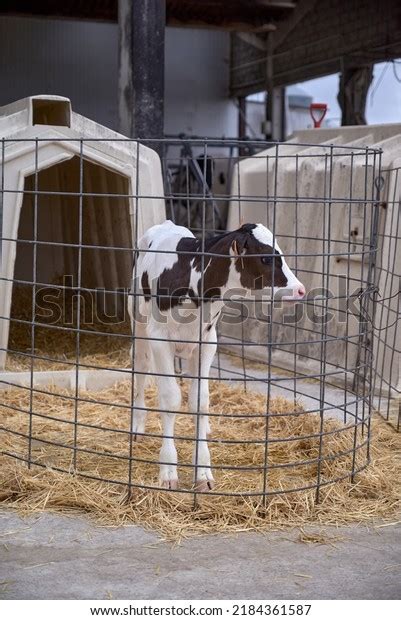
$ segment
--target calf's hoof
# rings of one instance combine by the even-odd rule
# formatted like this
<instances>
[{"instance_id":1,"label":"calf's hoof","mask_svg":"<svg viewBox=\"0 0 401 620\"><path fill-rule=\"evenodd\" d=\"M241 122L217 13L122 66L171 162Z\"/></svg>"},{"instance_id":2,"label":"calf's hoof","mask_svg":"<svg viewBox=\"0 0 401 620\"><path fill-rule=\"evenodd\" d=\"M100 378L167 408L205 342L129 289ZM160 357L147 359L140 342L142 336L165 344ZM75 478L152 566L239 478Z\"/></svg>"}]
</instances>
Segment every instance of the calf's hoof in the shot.
<instances>
[{"instance_id":1,"label":"calf's hoof","mask_svg":"<svg viewBox=\"0 0 401 620\"><path fill-rule=\"evenodd\" d=\"M178 479L175 479L171 480L161 480L159 483L161 488L171 490L177 490L178 488Z\"/></svg>"},{"instance_id":2,"label":"calf's hoof","mask_svg":"<svg viewBox=\"0 0 401 620\"><path fill-rule=\"evenodd\" d=\"M194 489L198 492L206 493L214 488L214 480L210 480L201 479L203 480L198 480L195 482Z\"/></svg>"}]
</instances>

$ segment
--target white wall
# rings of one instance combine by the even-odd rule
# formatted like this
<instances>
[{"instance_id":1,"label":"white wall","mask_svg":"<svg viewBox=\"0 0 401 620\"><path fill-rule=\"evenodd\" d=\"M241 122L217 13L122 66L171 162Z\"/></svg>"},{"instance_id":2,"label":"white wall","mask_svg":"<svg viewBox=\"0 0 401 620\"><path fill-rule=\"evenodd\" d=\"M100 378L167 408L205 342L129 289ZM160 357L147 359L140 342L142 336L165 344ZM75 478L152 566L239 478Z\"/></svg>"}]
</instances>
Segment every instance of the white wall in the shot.
<instances>
[{"instance_id":1,"label":"white wall","mask_svg":"<svg viewBox=\"0 0 401 620\"><path fill-rule=\"evenodd\" d=\"M303 129L311 128L313 124L308 108L289 105L288 96L286 99L286 137L290 136L295 131ZM247 135L252 138L265 139L265 137L262 131L262 124L265 119L265 103L262 101L256 101L251 99L247 101Z\"/></svg>"},{"instance_id":2,"label":"white wall","mask_svg":"<svg viewBox=\"0 0 401 620\"><path fill-rule=\"evenodd\" d=\"M87 22L45 20L26 18L0 17L0 105L34 94L44 93L64 95L71 99L74 110L114 129L118 129L117 85L118 69L118 25ZM228 98L229 60L229 34L216 31L168 28L166 34L166 74L165 127L166 133L189 133L204 136L237 136L237 114L235 106Z\"/></svg>"},{"instance_id":3,"label":"white wall","mask_svg":"<svg viewBox=\"0 0 401 620\"><path fill-rule=\"evenodd\" d=\"M228 98L229 74L229 33L204 30L168 28L166 39L166 133L177 133L181 131L200 136L220 137L224 135L230 137L237 136L238 115L236 106Z\"/></svg>"},{"instance_id":4,"label":"white wall","mask_svg":"<svg viewBox=\"0 0 401 620\"><path fill-rule=\"evenodd\" d=\"M75 110L115 129L118 125L117 92L117 27L109 24L95 24L87 22L76 22L0 17L0 50L1 60L0 83L0 106L33 94L56 94L70 97Z\"/></svg>"}]
</instances>

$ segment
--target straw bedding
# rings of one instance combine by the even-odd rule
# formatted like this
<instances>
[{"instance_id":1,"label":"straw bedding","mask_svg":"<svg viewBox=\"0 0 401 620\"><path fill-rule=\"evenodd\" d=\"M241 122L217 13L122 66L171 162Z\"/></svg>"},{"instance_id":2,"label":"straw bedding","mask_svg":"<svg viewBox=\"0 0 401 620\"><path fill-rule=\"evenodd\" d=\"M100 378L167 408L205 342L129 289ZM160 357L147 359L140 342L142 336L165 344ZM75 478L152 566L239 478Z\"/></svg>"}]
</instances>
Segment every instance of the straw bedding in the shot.
<instances>
[{"instance_id":1,"label":"straw bedding","mask_svg":"<svg viewBox=\"0 0 401 620\"><path fill-rule=\"evenodd\" d=\"M315 488L292 493L291 489L316 485L318 470L320 417L304 411L302 405L280 397L272 399L269 406L267 468L266 484L269 492L288 492L270 495L265 506L260 496L245 494L260 493L264 482L266 419L266 399L264 395L234 387L228 383L210 382L213 437L210 444L217 493L234 493L238 496L197 495L198 505L194 509L193 494L140 490L139 485L157 486L161 427L159 415L149 413L146 430L149 435L142 442L132 444L129 432L131 382L123 381L110 388L91 393L80 390L80 402L76 410L72 391L52 386L32 394L32 431L31 458L44 466L28 468L25 463L4 455L0 457L0 500L4 506L16 508L25 515L48 509L60 512L85 512L104 525L139 524L158 531L167 539L177 540L186 536L208 533L275 529L312 523L335 524L391 519L399 514L401 501L401 438L382 422L374 422L370 465L357 475L352 485L348 473L366 463L366 445L357 451L354 464L351 452L354 442L359 446L367 439L333 420L325 419L321 466L319 474L323 483L342 477L342 481L320 488L320 503L316 504ZM81 326L91 333L80 335L80 363L93 367L130 368L130 339L118 336L131 334L129 323L96 324L81 317ZM26 388L0 390L0 416L2 428L9 429L0 436L0 449L26 459L28 452L30 393ZM71 370L76 359L76 333L37 326L35 330L35 354L53 359L34 359L34 370ZM182 414L177 418L176 429L181 489L191 490L192 482L192 458L194 427L192 416ZM16 352L8 355L7 370L31 369L31 326L13 322L10 331L10 348ZM12 315L29 320L32 316L31 293L24 290L14 296ZM80 422L75 439L79 448L88 450L76 453L76 471L85 476L73 475L74 417ZM155 387L147 388L147 407L158 410ZM127 495L130 454L133 458L131 471L132 493ZM183 412L187 401L187 384L182 380ZM99 329L111 334L103 337L96 333ZM91 478L113 479L114 484ZM223 469L228 466L240 469Z\"/></svg>"},{"instance_id":2,"label":"straw bedding","mask_svg":"<svg viewBox=\"0 0 401 620\"><path fill-rule=\"evenodd\" d=\"M46 509L62 512L80 511L88 513L103 525L139 524L158 531L166 538L176 540L186 536L208 533L274 529L311 523L340 524L395 518L400 509L401 499L400 459L401 438L381 422L374 422L370 465L356 476L354 485L347 476L343 481L321 488L320 503L316 505L314 489L292 493L271 495L264 507L260 497L244 495L263 489L264 440L266 429L266 398L263 394L245 392L241 389L217 382L211 382L212 439L210 446L216 482L215 492L243 494L237 497L198 495L198 506L193 508L193 494L143 490L134 487L131 496L127 497L127 488L130 448L129 422L131 395L131 382L120 382L113 387L94 393L79 393L88 402L79 402L78 421L89 426L79 426L77 430L78 447L102 453L77 452L76 469L82 474L112 479L114 484L57 471L51 467L71 470L73 461L74 426L70 424L75 414L74 401L69 399L70 392L53 387L47 390L59 395L33 393L33 411L44 417L34 416L32 424L32 458L47 468L28 467L8 456L1 456L0 481L0 501L28 515ZM320 416L304 413L301 403L294 403L280 397L271 400L269 410L269 438L267 487L269 491L282 491L315 484L318 473L316 459L319 453ZM344 453L354 445L354 429L344 430L341 423L327 419L324 423L324 431L336 431L324 437L322 449L321 481L329 481L351 472L352 456ZM157 486L157 461L161 438L150 436L132 446L132 457L154 462L150 463L132 461L132 483ZM0 414L3 426L18 433L28 434L30 415L10 409L7 405L29 410L29 391L22 388L1 391ZM194 432L193 416L181 414L177 419L176 429L181 489L191 489L192 471L190 467ZM28 450L28 440L20 435L3 432L1 449L26 457ZM160 419L156 413L149 413L146 431L150 434L161 435ZM147 388L147 407L157 408L155 387ZM366 456L366 446L357 452L355 467L363 466ZM313 463L284 467L275 466L305 461ZM219 469L226 465L246 468L241 470ZM185 412L187 384L182 382ZM357 446L367 439L357 434ZM67 447L51 445L43 441L57 442ZM230 440L241 443L224 443Z\"/></svg>"},{"instance_id":3,"label":"straw bedding","mask_svg":"<svg viewBox=\"0 0 401 620\"><path fill-rule=\"evenodd\" d=\"M124 320L116 318L101 321L97 315L90 294L83 291L80 324L81 333L79 337L80 363L93 367L105 367L126 368L130 366L129 352L131 344L131 329L128 317ZM72 370L77 357L77 332L72 330L77 329L77 315L76 308L69 298L73 293L68 291L63 302L66 313L52 321L45 302L41 302L43 310L35 309L34 352L36 357L33 362L34 371L51 370ZM10 321L9 352L5 369L12 371L30 370L32 362L31 354L32 348L32 328L30 324L32 317L32 293L31 288L15 285L10 316L27 322ZM47 296L58 292L49 287L46 291Z\"/></svg>"}]
</instances>

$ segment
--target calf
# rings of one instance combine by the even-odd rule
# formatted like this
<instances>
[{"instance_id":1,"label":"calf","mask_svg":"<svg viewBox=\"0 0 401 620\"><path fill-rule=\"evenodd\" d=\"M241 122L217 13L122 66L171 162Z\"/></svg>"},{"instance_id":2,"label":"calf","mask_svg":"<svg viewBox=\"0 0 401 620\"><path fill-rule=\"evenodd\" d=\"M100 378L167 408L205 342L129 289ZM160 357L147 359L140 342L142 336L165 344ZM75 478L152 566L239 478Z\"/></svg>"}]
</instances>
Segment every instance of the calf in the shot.
<instances>
[{"instance_id":1,"label":"calf","mask_svg":"<svg viewBox=\"0 0 401 620\"><path fill-rule=\"evenodd\" d=\"M237 230L215 236L202 242L187 229L168 220L149 229L139 241L135 271L137 297L130 297L129 309L135 337L134 355L135 389L132 417L132 430L137 440L144 434L146 413L144 395L146 376L151 371L155 374L163 425L163 439L160 454L160 484L162 488L176 489L178 485L177 468L177 454L174 442L175 415L181 408L181 392L175 377L174 355L187 359L190 378L189 397L189 411L195 414L197 433L193 459L196 489L202 492L214 488L207 437L210 430L208 418L209 404L208 376L217 345L216 324L222 309L224 294L235 288L241 297L256 289L267 289L274 293L284 289L284 299L299 300L305 296L305 288L289 268L277 243L273 243L273 234L263 224L246 224Z\"/></svg>"}]
</instances>

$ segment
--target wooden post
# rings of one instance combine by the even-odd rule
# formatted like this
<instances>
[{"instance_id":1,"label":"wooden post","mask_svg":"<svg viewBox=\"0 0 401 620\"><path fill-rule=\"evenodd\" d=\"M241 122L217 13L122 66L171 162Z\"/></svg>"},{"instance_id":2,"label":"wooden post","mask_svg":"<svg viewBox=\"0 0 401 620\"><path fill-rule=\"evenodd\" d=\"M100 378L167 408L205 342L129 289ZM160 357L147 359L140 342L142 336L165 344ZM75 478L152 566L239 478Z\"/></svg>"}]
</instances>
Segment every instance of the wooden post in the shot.
<instances>
[{"instance_id":1,"label":"wooden post","mask_svg":"<svg viewBox=\"0 0 401 620\"><path fill-rule=\"evenodd\" d=\"M273 32L267 32L267 44L266 67L266 91L267 95L266 102L266 110L264 131L266 139L271 140L272 138L273 104L273 53L274 49L273 42Z\"/></svg>"},{"instance_id":2,"label":"wooden post","mask_svg":"<svg viewBox=\"0 0 401 620\"><path fill-rule=\"evenodd\" d=\"M281 141L285 140L286 126L285 94L285 87L273 87L272 116L272 131L271 136L273 140Z\"/></svg>"},{"instance_id":3,"label":"wooden post","mask_svg":"<svg viewBox=\"0 0 401 620\"><path fill-rule=\"evenodd\" d=\"M267 33L267 38L266 73L266 91L267 95L266 104L266 118L264 126L265 139L281 141L285 139L285 126L286 122L285 113L285 87L274 87L274 63L273 59L274 53L274 41L275 33L272 31Z\"/></svg>"},{"instance_id":4,"label":"wooden post","mask_svg":"<svg viewBox=\"0 0 401 620\"><path fill-rule=\"evenodd\" d=\"M342 111L342 126L353 125L362 125L366 124L365 111L368 91L373 78L373 65L366 65L358 67L348 67L344 66L340 78L340 86L338 96L338 101Z\"/></svg>"},{"instance_id":5,"label":"wooden post","mask_svg":"<svg viewBox=\"0 0 401 620\"><path fill-rule=\"evenodd\" d=\"M238 137L240 141L246 138L246 99L245 95L238 98Z\"/></svg>"},{"instance_id":6,"label":"wooden post","mask_svg":"<svg viewBox=\"0 0 401 620\"><path fill-rule=\"evenodd\" d=\"M246 139L247 132L246 125L246 96L242 96L238 98L238 139L242 140ZM247 150L243 145L239 149L239 156L244 156Z\"/></svg>"},{"instance_id":7,"label":"wooden post","mask_svg":"<svg viewBox=\"0 0 401 620\"><path fill-rule=\"evenodd\" d=\"M120 131L127 136L135 138L162 138L164 134L164 50L166 11L165 0L119 0L119 107Z\"/></svg>"}]
</instances>

